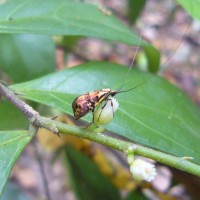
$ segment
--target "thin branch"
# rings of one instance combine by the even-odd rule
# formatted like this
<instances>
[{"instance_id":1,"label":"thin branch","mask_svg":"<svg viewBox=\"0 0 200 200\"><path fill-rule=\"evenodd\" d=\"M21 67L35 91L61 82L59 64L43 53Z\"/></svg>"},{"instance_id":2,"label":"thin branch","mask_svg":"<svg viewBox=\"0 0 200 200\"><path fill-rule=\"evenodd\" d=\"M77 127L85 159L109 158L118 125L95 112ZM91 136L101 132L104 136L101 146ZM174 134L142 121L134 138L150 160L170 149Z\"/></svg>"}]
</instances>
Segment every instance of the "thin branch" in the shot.
<instances>
[{"instance_id":1,"label":"thin branch","mask_svg":"<svg viewBox=\"0 0 200 200\"><path fill-rule=\"evenodd\" d=\"M23 112L29 121L32 121L34 117L39 113L37 112L31 107L23 101L18 98L14 93L15 92L13 92L7 88L4 84L0 83L0 94L3 96L12 103L19 109Z\"/></svg>"},{"instance_id":2,"label":"thin branch","mask_svg":"<svg viewBox=\"0 0 200 200\"><path fill-rule=\"evenodd\" d=\"M200 166L189 161L189 157L178 157L149 148L139 145L118 139L105 135L101 133L95 133L85 128L77 127L78 126L73 126L59 122L41 116L34 110L24 102L15 96L13 92L9 89L0 83L0 94L5 97L22 111L33 125L37 127L42 127L52 131L55 133L60 133L67 134L79 137L90 140L120 151L124 153L128 153L131 148L135 155L139 155L155 160L159 162L189 173L196 175L200 177Z\"/></svg>"},{"instance_id":3,"label":"thin branch","mask_svg":"<svg viewBox=\"0 0 200 200\"><path fill-rule=\"evenodd\" d=\"M40 119L41 119L41 117L37 111L36 111L30 106L16 96L13 91L0 82L0 95L3 96L9 101L13 104L20 110L21 110L32 125L36 127L42 127ZM59 133L54 124L50 124L48 129L52 131L53 133L57 134Z\"/></svg>"}]
</instances>

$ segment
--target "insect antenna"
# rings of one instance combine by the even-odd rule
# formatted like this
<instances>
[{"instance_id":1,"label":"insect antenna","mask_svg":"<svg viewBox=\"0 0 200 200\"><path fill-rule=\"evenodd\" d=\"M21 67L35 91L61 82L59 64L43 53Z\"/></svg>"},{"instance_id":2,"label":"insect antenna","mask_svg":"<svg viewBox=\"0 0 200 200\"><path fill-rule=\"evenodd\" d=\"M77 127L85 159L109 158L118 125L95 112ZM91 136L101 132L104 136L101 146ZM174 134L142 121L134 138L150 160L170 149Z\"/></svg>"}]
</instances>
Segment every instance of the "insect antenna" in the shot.
<instances>
[{"instance_id":1,"label":"insect antenna","mask_svg":"<svg viewBox=\"0 0 200 200\"><path fill-rule=\"evenodd\" d=\"M124 78L124 80L121 85L117 91L117 93L121 93L120 92L124 85L126 81L126 79L129 73L133 66L134 62L134 61L139 50L142 37L143 31L142 29L139 39L138 44L136 48L136 51L134 55L130 66L129 69L126 74Z\"/></svg>"},{"instance_id":2,"label":"insect antenna","mask_svg":"<svg viewBox=\"0 0 200 200\"><path fill-rule=\"evenodd\" d=\"M182 35L180 40L176 45L175 47L172 51L172 52L166 60L164 60L162 64L161 63L162 67L168 66L167 65L167 63L168 65L172 57L174 57L174 56L177 52L185 38L186 34L188 33L190 29L192 24L189 24L185 29Z\"/></svg>"},{"instance_id":3,"label":"insect antenna","mask_svg":"<svg viewBox=\"0 0 200 200\"><path fill-rule=\"evenodd\" d=\"M136 50L132 59L131 65L130 66L127 72L121 85L117 91L117 93L121 93L120 92L124 85L126 81L127 76L128 76L130 71L133 67L134 62L137 54L139 50L143 34L143 29L142 29L140 34L138 43L136 49ZM144 14L146 10L146 4L145 2L144 9ZM136 86L133 88L132 88L133 90Z\"/></svg>"},{"instance_id":4,"label":"insect antenna","mask_svg":"<svg viewBox=\"0 0 200 200\"><path fill-rule=\"evenodd\" d=\"M143 30L142 30L140 35L138 44L130 66L124 78L124 80L119 88L116 92L117 93L121 93L130 91L142 85L152 78L153 77L154 77L153 75L149 78L135 86L127 90L125 90L121 91L121 90L123 87L126 81L127 76L128 76L130 71L133 67L134 61L139 50L142 37L143 33ZM190 30L191 24L189 24L185 29L182 35L181 39L178 43L169 57L164 61L159 65L165 67L167 64L173 56L174 56L181 45L184 39L184 37L188 32ZM145 13L146 8L146 4L145 3L144 12Z\"/></svg>"},{"instance_id":5,"label":"insect antenna","mask_svg":"<svg viewBox=\"0 0 200 200\"><path fill-rule=\"evenodd\" d=\"M119 91L116 92L118 93L122 93L130 91L137 88L138 87L142 85L148 81L153 77L155 76L152 75L151 77L146 79L146 80L142 82L127 90Z\"/></svg>"}]
</instances>

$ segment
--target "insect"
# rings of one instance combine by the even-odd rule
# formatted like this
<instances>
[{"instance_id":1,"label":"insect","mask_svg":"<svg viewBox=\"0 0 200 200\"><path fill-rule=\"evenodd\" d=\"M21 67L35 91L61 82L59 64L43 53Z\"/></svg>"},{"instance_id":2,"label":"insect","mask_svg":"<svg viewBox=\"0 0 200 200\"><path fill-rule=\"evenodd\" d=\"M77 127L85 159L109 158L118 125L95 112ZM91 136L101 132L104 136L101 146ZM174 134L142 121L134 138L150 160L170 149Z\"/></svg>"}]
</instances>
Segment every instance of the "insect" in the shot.
<instances>
[{"instance_id":1,"label":"insect","mask_svg":"<svg viewBox=\"0 0 200 200\"><path fill-rule=\"evenodd\" d=\"M112 105L112 101L110 98L110 97L114 97L115 95L123 92L127 92L134 89L139 86L146 82L146 81L143 82L135 86L134 87L124 91L121 91L122 88L125 82L125 78L122 84L118 90L112 90L108 88L106 89L102 89L89 92L78 97L73 101L72 106L73 111L75 119L77 120L86 115L89 111L93 112L93 121L94 119L94 114L95 108L99 106L104 100L105 102L105 103L102 108L103 109L106 105L108 101L111 101L111 105ZM133 56L132 62L126 75L127 76L132 68L137 52L138 52L141 41L142 33L141 34L139 40L134 57Z\"/></svg>"},{"instance_id":2,"label":"insect","mask_svg":"<svg viewBox=\"0 0 200 200\"><path fill-rule=\"evenodd\" d=\"M145 83L148 79L141 83L140 83L132 88L122 91L121 90L125 82L125 78L122 84L118 90L112 90L108 88L106 89L102 89L89 92L78 97L73 101L72 106L73 111L75 119L77 120L86 115L89 111L93 112L93 122L94 120L94 114L95 108L97 108L104 100L105 102L105 103L102 108L103 109L106 105L108 101L111 101L111 105L112 105L112 101L110 98L110 97L114 97L115 95L120 93L127 92L134 89L139 86ZM141 33L139 40L139 42L137 46L136 52L132 60L132 62L126 75L127 76L132 68L134 63L135 57L139 49L139 47L141 40L142 35ZM100 119L100 114L99 117Z\"/></svg>"},{"instance_id":3,"label":"insect","mask_svg":"<svg viewBox=\"0 0 200 200\"><path fill-rule=\"evenodd\" d=\"M72 104L72 108L74 113L74 116L76 120L84 116L90 111L94 113L96 107L98 107L104 100L105 102L105 103L102 108L103 109L109 100L111 100L111 104L112 106L112 101L110 98L110 97L114 97L115 95L123 92L127 92L134 89L139 86L145 83L146 81L143 82L127 90L121 91L122 86L117 90L112 90L108 88L106 89L102 89L89 92L78 97L74 100ZM93 117L94 119L94 116Z\"/></svg>"},{"instance_id":4,"label":"insect","mask_svg":"<svg viewBox=\"0 0 200 200\"><path fill-rule=\"evenodd\" d=\"M113 97L118 94L123 92L127 92L134 89L139 86L143 84L151 78L154 76L152 76L141 83L140 83L132 88L129 89L124 91L121 91L122 87L123 86L125 81L122 83L121 87L117 90L113 90L108 88L106 89L102 89L89 92L85 94L81 95L74 100L72 104L72 107L75 119L77 120L84 116L89 112L93 112L93 114L95 110L101 103L105 102L103 106L102 105L102 109L105 107L108 101L111 101L111 106L112 104L111 96L112 97ZM132 62L126 75L127 76L131 69L132 69L134 60L139 48L141 40L142 34L142 32L141 32L138 45L134 56ZM94 113L93 115L93 121L94 119Z\"/></svg>"}]
</instances>

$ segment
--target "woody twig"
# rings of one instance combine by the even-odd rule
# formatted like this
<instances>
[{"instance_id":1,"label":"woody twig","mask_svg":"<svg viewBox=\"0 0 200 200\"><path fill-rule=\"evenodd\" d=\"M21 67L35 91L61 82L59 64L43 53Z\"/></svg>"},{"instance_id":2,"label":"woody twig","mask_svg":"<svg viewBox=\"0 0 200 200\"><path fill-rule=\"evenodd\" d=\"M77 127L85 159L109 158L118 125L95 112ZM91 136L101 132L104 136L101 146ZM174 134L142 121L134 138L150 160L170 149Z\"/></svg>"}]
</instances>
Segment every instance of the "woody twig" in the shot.
<instances>
[{"instance_id":1,"label":"woody twig","mask_svg":"<svg viewBox=\"0 0 200 200\"><path fill-rule=\"evenodd\" d=\"M38 128L45 128L57 134L59 133L72 135L93 141L104 145L122 152L126 154L128 150L132 150L134 154L146 157L175 168L180 170L185 171L200 177L200 167L196 164L190 161L187 156L183 157L178 157L165 153L149 148L136 144L119 139L100 133L95 133L81 127L73 126L59 122L53 120L48 118L42 117L40 114L27 104L16 96L13 91L6 86L0 82L0 96L4 97L12 103L20 110L21 110L32 125Z\"/></svg>"}]
</instances>

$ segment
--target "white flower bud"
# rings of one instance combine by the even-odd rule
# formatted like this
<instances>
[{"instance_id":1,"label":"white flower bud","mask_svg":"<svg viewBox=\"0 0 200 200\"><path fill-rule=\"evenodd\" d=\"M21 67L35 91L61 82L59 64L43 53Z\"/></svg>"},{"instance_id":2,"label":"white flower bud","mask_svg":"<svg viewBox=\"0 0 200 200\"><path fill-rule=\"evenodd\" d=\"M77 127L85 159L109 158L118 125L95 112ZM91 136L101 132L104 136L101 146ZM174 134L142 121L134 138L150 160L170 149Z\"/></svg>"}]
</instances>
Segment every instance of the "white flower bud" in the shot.
<instances>
[{"instance_id":1,"label":"white flower bud","mask_svg":"<svg viewBox=\"0 0 200 200\"><path fill-rule=\"evenodd\" d=\"M148 182L150 182L155 179L156 175L157 175L156 170L154 165L147 162L143 160L139 159L135 160L130 166L130 170L132 174L134 179L140 181L144 180Z\"/></svg>"},{"instance_id":2,"label":"white flower bud","mask_svg":"<svg viewBox=\"0 0 200 200\"><path fill-rule=\"evenodd\" d=\"M105 125L111 122L114 116L114 112L118 109L119 104L115 98L111 97L108 98L111 99L104 103L106 104L104 108L102 110L102 107L101 107L94 112L94 124L97 125Z\"/></svg>"}]
</instances>

